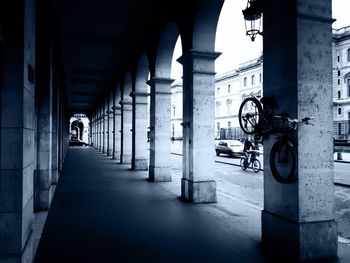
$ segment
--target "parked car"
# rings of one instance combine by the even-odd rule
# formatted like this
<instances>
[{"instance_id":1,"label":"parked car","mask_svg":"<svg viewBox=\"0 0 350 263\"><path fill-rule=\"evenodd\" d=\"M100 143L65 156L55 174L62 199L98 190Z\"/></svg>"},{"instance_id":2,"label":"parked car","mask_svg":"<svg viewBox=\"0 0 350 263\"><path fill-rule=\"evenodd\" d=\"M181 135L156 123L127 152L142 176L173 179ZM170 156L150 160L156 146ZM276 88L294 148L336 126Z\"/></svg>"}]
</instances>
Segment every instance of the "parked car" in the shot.
<instances>
[{"instance_id":1,"label":"parked car","mask_svg":"<svg viewBox=\"0 0 350 263\"><path fill-rule=\"evenodd\" d=\"M81 140L77 139L71 139L69 142L69 146L88 146L88 143L85 142Z\"/></svg>"},{"instance_id":2,"label":"parked car","mask_svg":"<svg viewBox=\"0 0 350 263\"><path fill-rule=\"evenodd\" d=\"M241 142L237 140L229 140L225 141L221 141L217 144L215 148L216 154L218 156L220 156L220 154L225 154L230 156L231 157L240 157L244 155L243 148L244 150L244 144Z\"/></svg>"}]
</instances>

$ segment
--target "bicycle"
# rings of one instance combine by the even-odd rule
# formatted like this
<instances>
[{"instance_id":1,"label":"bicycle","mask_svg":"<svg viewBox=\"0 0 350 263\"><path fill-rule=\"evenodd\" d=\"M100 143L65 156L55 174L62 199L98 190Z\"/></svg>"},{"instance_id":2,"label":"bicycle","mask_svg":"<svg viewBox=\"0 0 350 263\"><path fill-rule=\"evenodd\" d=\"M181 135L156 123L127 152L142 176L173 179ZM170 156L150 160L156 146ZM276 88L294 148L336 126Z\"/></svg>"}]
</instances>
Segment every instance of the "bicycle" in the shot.
<instances>
[{"instance_id":1,"label":"bicycle","mask_svg":"<svg viewBox=\"0 0 350 263\"><path fill-rule=\"evenodd\" d=\"M258 173L261 169L261 164L259 160L254 157L259 156L259 152L253 151L249 151L247 154L247 155L241 157L240 162L240 166L242 170L246 170L250 165L254 172Z\"/></svg>"},{"instance_id":2,"label":"bicycle","mask_svg":"<svg viewBox=\"0 0 350 263\"><path fill-rule=\"evenodd\" d=\"M300 123L308 125L313 125L310 121L314 119L313 117L306 117L299 120L297 119L289 119L288 114L274 115L273 111L277 104L272 97L263 97L260 101L254 97L249 97L243 101L239 109L239 123L243 131L247 134L254 134L256 139L263 138L269 134L278 133L277 139L272 146L270 153L270 158L269 162L272 175L279 183L288 183L292 181L294 177L296 166L296 155L292 137L293 131L295 131Z\"/></svg>"}]
</instances>

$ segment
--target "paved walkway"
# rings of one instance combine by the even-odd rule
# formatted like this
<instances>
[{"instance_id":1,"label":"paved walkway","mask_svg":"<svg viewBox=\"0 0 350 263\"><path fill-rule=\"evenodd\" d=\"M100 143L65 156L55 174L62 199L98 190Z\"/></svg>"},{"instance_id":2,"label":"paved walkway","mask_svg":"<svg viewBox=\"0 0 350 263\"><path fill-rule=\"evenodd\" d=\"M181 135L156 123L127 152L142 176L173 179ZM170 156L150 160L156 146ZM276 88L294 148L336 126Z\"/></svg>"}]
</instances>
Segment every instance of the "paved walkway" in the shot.
<instances>
[{"instance_id":1,"label":"paved walkway","mask_svg":"<svg viewBox=\"0 0 350 263\"><path fill-rule=\"evenodd\" d=\"M39 246L35 263L72 262L184 262L243 262L276 262L260 251L260 211L219 195L217 204L193 204L184 202L179 199L180 185L172 183L152 183L147 181L147 172L131 172L126 165L121 165L90 148L70 148L66 160L47 219ZM340 245L339 253L341 262L349 262L350 256L348 248Z\"/></svg>"}]
</instances>

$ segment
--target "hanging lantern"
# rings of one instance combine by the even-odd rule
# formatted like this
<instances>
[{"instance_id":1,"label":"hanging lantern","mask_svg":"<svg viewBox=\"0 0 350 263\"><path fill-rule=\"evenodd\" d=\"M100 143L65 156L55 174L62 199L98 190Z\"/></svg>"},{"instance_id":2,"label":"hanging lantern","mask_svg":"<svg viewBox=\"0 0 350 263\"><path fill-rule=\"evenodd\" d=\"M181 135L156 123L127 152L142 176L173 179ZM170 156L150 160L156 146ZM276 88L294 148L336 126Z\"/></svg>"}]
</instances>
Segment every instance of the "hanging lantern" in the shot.
<instances>
[{"instance_id":1,"label":"hanging lantern","mask_svg":"<svg viewBox=\"0 0 350 263\"><path fill-rule=\"evenodd\" d=\"M245 20L246 34L250 37L252 41L254 41L256 37L256 35L261 34L261 25L262 15L261 0L248 0L246 9L242 10L243 15Z\"/></svg>"}]
</instances>

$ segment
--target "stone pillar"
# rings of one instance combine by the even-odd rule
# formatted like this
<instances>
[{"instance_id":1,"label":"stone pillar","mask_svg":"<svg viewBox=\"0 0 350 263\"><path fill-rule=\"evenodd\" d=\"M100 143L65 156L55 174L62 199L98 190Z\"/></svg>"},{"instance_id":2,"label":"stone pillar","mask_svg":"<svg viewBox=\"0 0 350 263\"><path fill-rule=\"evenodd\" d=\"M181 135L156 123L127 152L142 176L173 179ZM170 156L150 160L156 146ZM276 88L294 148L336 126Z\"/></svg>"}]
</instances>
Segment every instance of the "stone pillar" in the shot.
<instances>
[{"instance_id":1,"label":"stone pillar","mask_svg":"<svg viewBox=\"0 0 350 263\"><path fill-rule=\"evenodd\" d=\"M99 151L101 151L102 153L103 147L103 113L101 105L99 108L99 136L98 141L99 139Z\"/></svg>"},{"instance_id":2,"label":"stone pillar","mask_svg":"<svg viewBox=\"0 0 350 263\"><path fill-rule=\"evenodd\" d=\"M115 91L114 104L114 159L117 159L115 160L120 161L121 151L121 108L119 103L121 98L120 97L120 91L118 87L117 87Z\"/></svg>"},{"instance_id":3,"label":"stone pillar","mask_svg":"<svg viewBox=\"0 0 350 263\"><path fill-rule=\"evenodd\" d=\"M164 78L154 78L147 83L151 86L150 119L150 156L149 177L150 181L171 181L171 122L170 124L171 116L171 83L175 80Z\"/></svg>"},{"instance_id":4,"label":"stone pillar","mask_svg":"<svg viewBox=\"0 0 350 263\"><path fill-rule=\"evenodd\" d=\"M132 150L132 169L135 170L144 170L144 171L148 170L148 158L147 139L148 113L147 115L148 110L147 108L148 104L147 100L148 96L147 90L145 87L143 91L132 92L131 96L133 99L133 127ZM148 84L144 83L145 86Z\"/></svg>"},{"instance_id":5,"label":"stone pillar","mask_svg":"<svg viewBox=\"0 0 350 263\"><path fill-rule=\"evenodd\" d=\"M131 164L132 150L132 104L131 99L129 95L124 93L123 96L123 100L120 102L122 115L121 118L122 125L121 132L122 130L121 138L122 142L121 155L120 160L121 158L121 163L127 164Z\"/></svg>"},{"instance_id":6,"label":"stone pillar","mask_svg":"<svg viewBox=\"0 0 350 263\"><path fill-rule=\"evenodd\" d=\"M40 93L38 97L38 122L37 129L38 137L37 162L36 179L35 183L36 187L36 208L40 210L45 210L49 209L51 202L51 194L52 172L52 86L50 85L50 81L42 80L42 85L39 91ZM46 77L50 78L50 74Z\"/></svg>"},{"instance_id":7,"label":"stone pillar","mask_svg":"<svg viewBox=\"0 0 350 263\"><path fill-rule=\"evenodd\" d=\"M95 127L94 118L94 114L92 114L91 119L91 143L94 147L95 145L95 137L94 139L95 133L94 131Z\"/></svg>"},{"instance_id":8,"label":"stone pillar","mask_svg":"<svg viewBox=\"0 0 350 263\"><path fill-rule=\"evenodd\" d=\"M113 94L109 94L111 95L108 97L109 104L108 102L108 112L107 110L108 118L108 156L113 156L113 151L114 129L114 120L113 101Z\"/></svg>"},{"instance_id":9,"label":"stone pillar","mask_svg":"<svg viewBox=\"0 0 350 263\"><path fill-rule=\"evenodd\" d=\"M35 132L36 128L35 101L35 86L28 78L28 65L35 67L35 1L22 1L14 0L2 5L2 14L6 14L1 21L6 30L2 36L6 44L0 43L0 142L1 147L0 156L0 261L9 262L32 262L32 251L27 249L31 245L30 236L32 232L33 212L33 177L35 166Z\"/></svg>"},{"instance_id":10,"label":"stone pillar","mask_svg":"<svg viewBox=\"0 0 350 263\"><path fill-rule=\"evenodd\" d=\"M58 130L59 121L58 123L59 118L58 114L59 110L59 105L58 101L59 97L59 90L58 79L57 68L55 63L53 63L52 67L52 74L53 88L52 93L53 91L52 104L52 170L52 184L55 185L58 183L58 177L59 175L58 170L59 162L58 155L59 151L58 149L59 145Z\"/></svg>"},{"instance_id":11,"label":"stone pillar","mask_svg":"<svg viewBox=\"0 0 350 263\"><path fill-rule=\"evenodd\" d=\"M109 108L108 106L109 102L108 97L104 99L103 114L103 118L104 116L103 122L104 124L103 129L104 131L103 152L104 153L108 155L109 147L109 121L108 117Z\"/></svg>"},{"instance_id":12,"label":"stone pillar","mask_svg":"<svg viewBox=\"0 0 350 263\"><path fill-rule=\"evenodd\" d=\"M331 0L319 1L285 1L282 13L280 9L280 1L272 0L267 3L264 10L264 35L263 39L264 51L264 96L275 96L278 106L275 110L275 114L288 113L291 118L303 118L309 116L315 117L314 122L315 126L299 124L298 130L294 132L291 139L295 148L296 166L294 181L284 184L277 182L271 174L269 163L271 147L276 140L275 136L264 137L264 208L262 214L262 242L264 247L275 254L279 254L287 260L307 262L321 262L337 258L337 226L334 213L333 132L332 63L332 37Z\"/></svg>"},{"instance_id":13,"label":"stone pillar","mask_svg":"<svg viewBox=\"0 0 350 263\"><path fill-rule=\"evenodd\" d=\"M214 163L215 165L215 133L214 129L215 123L215 60L221 53L214 53L191 50L180 58L179 62L183 64L183 163L183 174L181 192L182 198L195 203L201 203L216 202L216 183L213 178L215 175Z\"/></svg>"}]
</instances>

